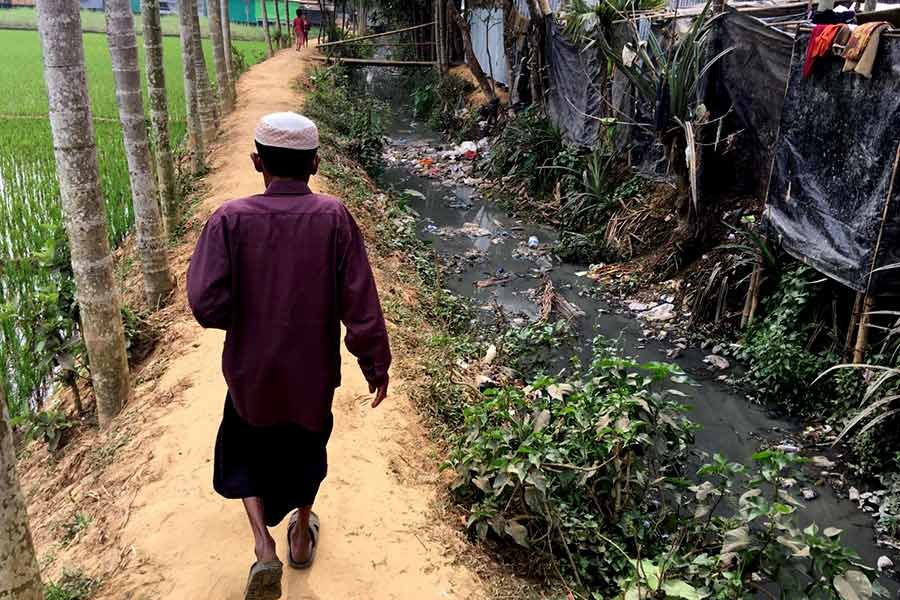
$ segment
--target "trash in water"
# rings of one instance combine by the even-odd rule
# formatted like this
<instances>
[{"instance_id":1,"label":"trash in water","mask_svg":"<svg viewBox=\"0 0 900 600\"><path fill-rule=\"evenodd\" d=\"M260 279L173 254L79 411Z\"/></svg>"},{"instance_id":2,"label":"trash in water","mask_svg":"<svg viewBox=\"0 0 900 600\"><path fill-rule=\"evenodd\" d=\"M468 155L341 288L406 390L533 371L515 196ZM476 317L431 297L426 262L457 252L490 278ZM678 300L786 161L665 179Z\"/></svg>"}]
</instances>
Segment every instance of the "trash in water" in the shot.
<instances>
[{"instance_id":1,"label":"trash in water","mask_svg":"<svg viewBox=\"0 0 900 600\"><path fill-rule=\"evenodd\" d=\"M723 357L715 354L711 354L704 357L704 362L712 366L721 370L729 369L730 365L729 361Z\"/></svg>"},{"instance_id":2,"label":"trash in water","mask_svg":"<svg viewBox=\"0 0 900 600\"><path fill-rule=\"evenodd\" d=\"M478 152L478 148L476 143L471 141L464 141L456 148L456 152L461 155L468 160L472 160L476 157Z\"/></svg>"},{"instance_id":3,"label":"trash in water","mask_svg":"<svg viewBox=\"0 0 900 600\"><path fill-rule=\"evenodd\" d=\"M473 237L482 237L491 235L491 232L489 230L479 226L477 224L469 222L464 224L459 230L461 234Z\"/></svg>"},{"instance_id":4,"label":"trash in water","mask_svg":"<svg viewBox=\"0 0 900 600\"><path fill-rule=\"evenodd\" d=\"M402 192L404 196L409 196L423 200L427 198L423 193L417 190L411 189L406 189Z\"/></svg>"},{"instance_id":5,"label":"trash in water","mask_svg":"<svg viewBox=\"0 0 900 600\"><path fill-rule=\"evenodd\" d=\"M533 249L538 247L540 244L539 239L535 236L530 236L528 239L527 243L528 247Z\"/></svg>"},{"instance_id":6,"label":"trash in water","mask_svg":"<svg viewBox=\"0 0 900 600\"><path fill-rule=\"evenodd\" d=\"M669 303L665 303L656 306L641 313L639 317L649 321L667 321L675 318L674 305Z\"/></svg>"},{"instance_id":7,"label":"trash in water","mask_svg":"<svg viewBox=\"0 0 900 600\"><path fill-rule=\"evenodd\" d=\"M476 281L474 285L479 288L485 288L500 284L507 282L511 278L507 275L503 276L497 277L492 277L487 279Z\"/></svg>"}]
</instances>

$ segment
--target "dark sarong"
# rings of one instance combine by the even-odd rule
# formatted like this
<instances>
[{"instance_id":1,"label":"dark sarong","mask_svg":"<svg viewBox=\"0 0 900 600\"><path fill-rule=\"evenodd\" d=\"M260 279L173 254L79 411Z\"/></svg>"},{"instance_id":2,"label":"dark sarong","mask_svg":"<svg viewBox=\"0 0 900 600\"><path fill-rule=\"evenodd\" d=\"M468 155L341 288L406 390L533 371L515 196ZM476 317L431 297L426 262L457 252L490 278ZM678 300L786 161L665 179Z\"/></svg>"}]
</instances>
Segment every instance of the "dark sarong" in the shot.
<instances>
[{"instance_id":1,"label":"dark sarong","mask_svg":"<svg viewBox=\"0 0 900 600\"><path fill-rule=\"evenodd\" d=\"M333 426L333 417L329 414L322 432L313 432L295 424L282 424L262 427L250 425L237 414L229 394L227 394L222 422L216 438L213 488L222 496L229 499L256 497L262 498L266 525L270 527L278 525L288 513L297 508L312 505L322 482L327 474L327 457L326 448Z\"/></svg>"}]
</instances>

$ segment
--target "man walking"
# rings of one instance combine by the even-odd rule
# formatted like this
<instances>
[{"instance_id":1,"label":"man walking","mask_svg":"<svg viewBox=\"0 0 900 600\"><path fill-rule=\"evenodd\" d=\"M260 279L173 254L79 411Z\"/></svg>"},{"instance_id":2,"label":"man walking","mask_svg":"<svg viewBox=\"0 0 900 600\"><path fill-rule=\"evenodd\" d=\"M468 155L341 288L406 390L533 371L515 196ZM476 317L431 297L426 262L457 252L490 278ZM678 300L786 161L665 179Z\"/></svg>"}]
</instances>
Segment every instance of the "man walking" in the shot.
<instances>
[{"instance_id":1,"label":"man walking","mask_svg":"<svg viewBox=\"0 0 900 600\"><path fill-rule=\"evenodd\" d=\"M250 156L266 187L265 193L225 203L209 219L198 242L188 271L188 300L198 322L205 327L226 330L222 370L229 388L215 446L214 489L225 498L243 500L254 538L256 562L251 568L244 600L275 600L281 596L282 566L268 528L278 524L292 511L285 554L291 567L303 570L312 566L319 538L320 519L310 510L327 470L326 447L333 425L331 409L335 388L340 384L340 322L346 326L345 346L356 356L374 397L372 408L377 407L387 395L391 355L382 310L360 231L346 207L336 198L311 192L308 179L318 171L318 130L312 121L295 113L273 113L262 118L255 132L256 152Z\"/></svg>"}]
</instances>

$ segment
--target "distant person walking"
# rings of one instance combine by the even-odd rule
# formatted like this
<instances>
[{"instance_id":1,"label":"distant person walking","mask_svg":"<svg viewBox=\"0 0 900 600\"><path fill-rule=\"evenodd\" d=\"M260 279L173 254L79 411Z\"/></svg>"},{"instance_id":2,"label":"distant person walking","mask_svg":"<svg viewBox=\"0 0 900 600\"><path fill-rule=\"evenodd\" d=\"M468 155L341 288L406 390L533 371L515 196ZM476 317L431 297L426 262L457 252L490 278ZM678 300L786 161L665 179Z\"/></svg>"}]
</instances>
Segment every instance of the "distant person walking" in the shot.
<instances>
[{"instance_id":1,"label":"distant person walking","mask_svg":"<svg viewBox=\"0 0 900 600\"><path fill-rule=\"evenodd\" d=\"M308 23L303 13L302 9L297 9L295 18L293 21L293 29L296 42L295 46L295 50L300 51L301 48L307 45L307 42L309 27Z\"/></svg>"},{"instance_id":2,"label":"distant person walking","mask_svg":"<svg viewBox=\"0 0 900 600\"><path fill-rule=\"evenodd\" d=\"M225 203L208 219L194 252L187 276L188 299L194 315L201 326L226 330L222 369L228 388L214 452L214 488L223 498L242 499L253 533L256 558L248 578L244 600L275 600L281 597L282 564L268 528L276 526L292 511L284 553L291 568L306 569L312 566L319 540L320 521L311 509L327 470L326 446L333 427L332 400L341 378L341 322L346 327L345 345L354 354L374 396L371 406L375 409L387 396L391 355L383 314L361 233L347 208L337 198L311 192L308 179L318 171L318 130L313 122L297 113L273 113L262 118L255 131L256 152L250 156L266 187L263 193Z\"/></svg>"}]
</instances>

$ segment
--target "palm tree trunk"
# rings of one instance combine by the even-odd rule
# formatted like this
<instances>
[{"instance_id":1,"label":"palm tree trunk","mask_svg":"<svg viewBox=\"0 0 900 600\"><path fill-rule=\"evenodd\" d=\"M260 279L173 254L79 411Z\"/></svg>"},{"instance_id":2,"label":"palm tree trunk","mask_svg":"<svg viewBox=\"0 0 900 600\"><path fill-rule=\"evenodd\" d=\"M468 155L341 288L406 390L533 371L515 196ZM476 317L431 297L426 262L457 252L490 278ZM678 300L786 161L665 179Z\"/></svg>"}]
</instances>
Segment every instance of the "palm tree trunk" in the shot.
<instances>
[{"instance_id":1,"label":"palm tree trunk","mask_svg":"<svg viewBox=\"0 0 900 600\"><path fill-rule=\"evenodd\" d=\"M264 27L265 39L267 44L268 50L268 56L271 57L274 55L273 45L270 32L268 16L267 11L267 0L261 0L263 20L264 22Z\"/></svg>"},{"instance_id":2,"label":"palm tree trunk","mask_svg":"<svg viewBox=\"0 0 900 600\"><path fill-rule=\"evenodd\" d=\"M199 25L198 0L194 0L191 7L192 31L194 69L197 88L197 102L203 136L205 144L209 144L215 137L216 131L216 105L209 79L209 75L202 46L201 30Z\"/></svg>"},{"instance_id":3,"label":"palm tree trunk","mask_svg":"<svg viewBox=\"0 0 900 600\"><path fill-rule=\"evenodd\" d=\"M223 33L223 40L225 49L226 67L228 73L228 77L231 87L232 98L235 97L235 76L232 63L233 58L232 54L233 50L230 22L230 13L229 0L221 0L222 29Z\"/></svg>"},{"instance_id":4,"label":"palm tree trunk","mask_svg":"<svg viewBox=\"0 0 900 600\"><path fill-rule=\"evenodd\" d=\"M482 91L490 103L497 99L492 83L484 72L474 52L471 36L471 29L469 24L465 17L461 15L455 4L455 0L451 0L447 3L448 9L448 15L457 25L461 31L465 54L466 62L470 70L475 77Z\"/></svg>"},{"instance_id":5,"label":"palm tree trunk","mask_svg":"<svg viewBox=\"0 0 900 600\"><path fill-rule=\"evenodd\" d=\"M209 28L213 49L214 66L216 75L218 97L222 114L227 114L232 110L234 101L232 88L228 73L222 23L220 0L209 0Z\"/></svg>"},{"instance_id":6,"label":"palm tree trunk","mask_svg":"<svg viewBox=\"0 0 900 600\"><path fill-rule=\"evenodd\" d=\"M289 0L284 0L285 28L286 43L282 45L285 47L291 47L293 40L292 34L293 30L291 26L291 22L289 8Z\"/></svg>"},{"instance_id":7,"label":"palm tree trunk","mask_svg":"<svg viewBox=\"0 0 900 600\"><path fill-rule=\"evenodd\" d=\"M278 0L274 0L273 5L274 3L276 26L276 34L277 44L279 48L283 48L283 43L282 30L280 16L279 5Z\"/></svg>"},{"instance_id":8,"label":"palm tree trunk","mask_svg":"<svg viewBox=\"0 0 900 600\"><path fill-rule=\"evenodd\" d=\"M130 385L120 302L113 271L113 261L109 246L104 204L99 175L92 116L85 75L81 25L78 3L71 0L40 0L38 21L44 57L44 73L49 102L49 117L52 131L62 207L71 250L71 259L82 323L82 332L88 354L100 425L105 427L118 414L128 395Z\"/></svg>"},{"instance_id":9,"label":"palm tree trunk","mask_svg":"<svg viewBox=\"0 0 900 600\"><path fill-rule=\"evenodd\" d=\"M203 140L202 129L197 102L198 98L198 92L193 59L193 37L191 0L179 0L181 50L186 106L187 131L193 143L192 167L194 175L201 175L205 170L205 145Z\"/></svg>"},{"instance_id":10,"label":"palm tree trunk","mask_svg":"<svg viewBox=\"0 0 900 600\"><path fill-rule=\"evenodd\" d=\"M32 539L25 502L15 468L16 458L12 431L9 425L6 402L2 385L0 385L0 529L5 533L0 538L0 598L14 598L18 600L43 600L44 596L39 570Z\"/></svg>"},{"instance_id":11,"label":"palm tree trunk","mask_svg":"<svg viewBox=\"0 0 900 600\"><path fill-rule=\"evenodd\" d=\"M178 212L176 202L175 175L169 128L169 119L164 69L161 25L160 24L159 0L142 0L142 11L143 37L151 115L153 129L159 198L166 225L166 231L170 236L175 230L178 223Z\"/></svg>"},{"instance_id":12,"label":"palm tree trunk","mask_svg":"<svg viewBox=\"0 0 900 600\"><path fill-rule=\"evenodd\" d=\"M145 296L150 309L160 306L172 292L174 285L168 262L167 245L158 198L141 91L141 74L139 69L137 44L130 0L106 0L104 4L105 9L108 44L114 75L119 116L122 126L126 158L128 164L135 218L137 250L143 273Z\"/></svg>"}]
</instances>

